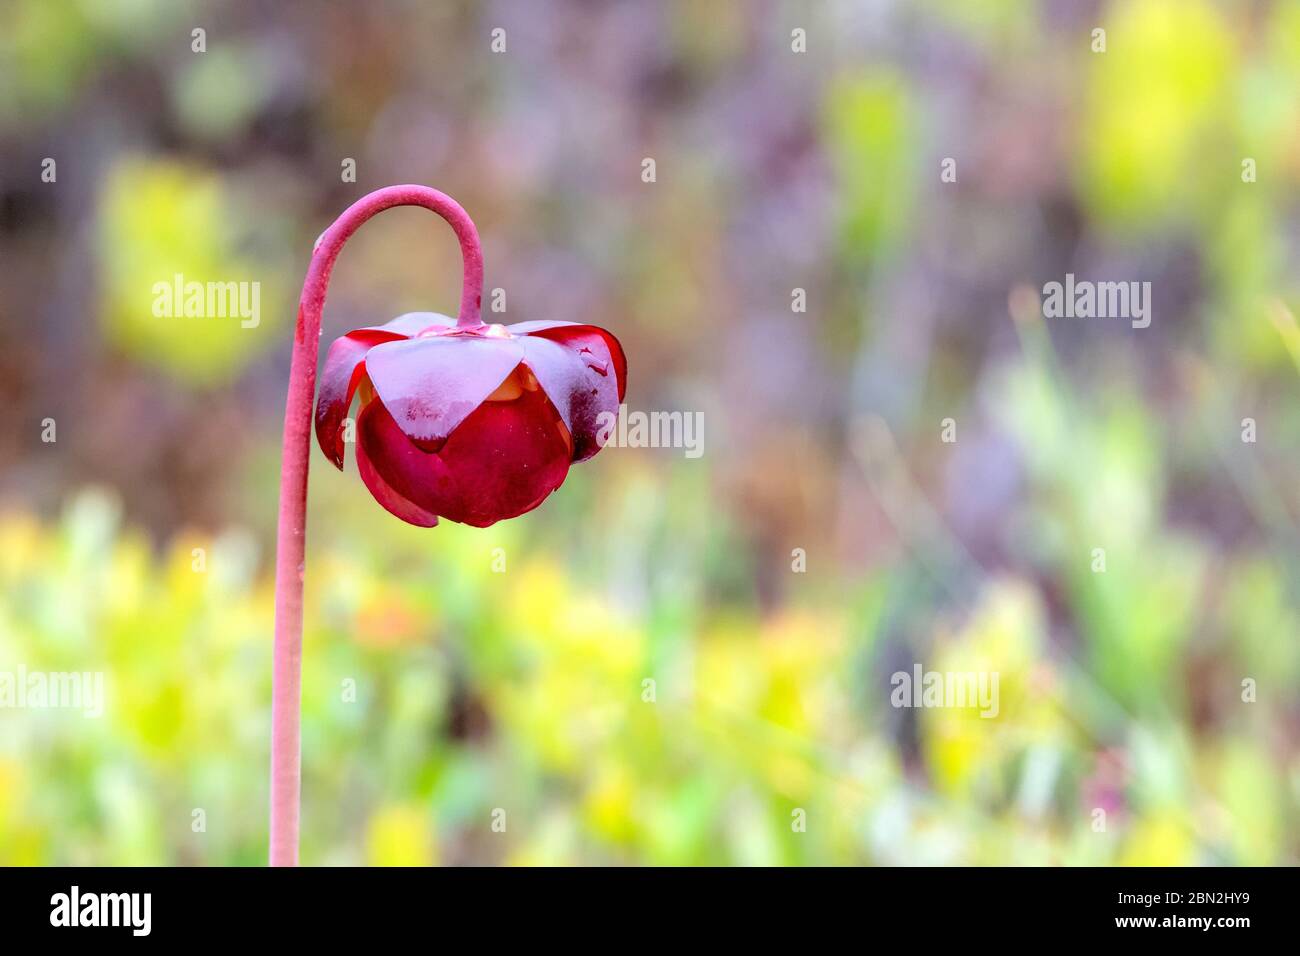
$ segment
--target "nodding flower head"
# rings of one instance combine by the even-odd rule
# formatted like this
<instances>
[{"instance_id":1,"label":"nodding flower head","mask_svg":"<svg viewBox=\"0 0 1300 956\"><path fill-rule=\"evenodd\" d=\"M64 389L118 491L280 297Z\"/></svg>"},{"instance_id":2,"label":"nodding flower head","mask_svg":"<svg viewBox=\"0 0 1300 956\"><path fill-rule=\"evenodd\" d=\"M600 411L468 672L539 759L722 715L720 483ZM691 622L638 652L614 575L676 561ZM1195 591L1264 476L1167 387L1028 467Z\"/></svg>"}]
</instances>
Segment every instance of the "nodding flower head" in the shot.
<instances>
[{"instance_id":1,"label":"nodding flower head","mask_svg":"<svg viewBox=\"0 0 1300 956\"><path fill-rule=\"evenodd\" d=\"M626 358L615 336L596 326L561 321L466 325L436 313L409 313L384 325L354 330L332 342L324 367L315 414L316 435L323 452L341 470L344 458L344 421L355 395L361 396L355 431L358 471L375 499L391 513L412 524L431 528L440 517L482 528L532 510L565 481L570 463L584 461L599 452L598 431L616 416L626 388Z\"/></svg>"}]
</instances>

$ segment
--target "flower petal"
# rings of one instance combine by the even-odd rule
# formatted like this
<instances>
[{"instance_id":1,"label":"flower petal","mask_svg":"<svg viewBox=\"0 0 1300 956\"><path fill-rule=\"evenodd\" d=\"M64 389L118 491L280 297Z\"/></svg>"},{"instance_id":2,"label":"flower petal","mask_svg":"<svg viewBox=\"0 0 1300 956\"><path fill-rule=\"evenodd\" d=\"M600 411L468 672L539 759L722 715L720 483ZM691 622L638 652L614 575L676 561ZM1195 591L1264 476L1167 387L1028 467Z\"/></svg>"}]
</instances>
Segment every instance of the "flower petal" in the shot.
<instances>
[{"instance_id":1,"label":"flower petal","mask_svg":"<svg viewBox=\"0 0 1300 956\"><path fill-rule=\"evenodd\" d=\"M357 421L359 441L376 470L397 494L428 512L480 528L532 510L565 481L571 451L555 410L540 390L522 393L518 399L483 403L459 425L438 452L425 452L407 437L387 409L378 400L368 404Z\"/></svg>"},{"instance_id":2,"label":"flower petal","mask_svg":"<svg viewBox=\"0 0 1300 956\"><path fill-rule=\"evenodd\" d=\"M315 414L316 435L322 452L342 471L344 458L344 445L342 426L357 386L364 372L364 358L375 345L396 340L401 333L380 328L355 330L337 339L331 344L321 374Z\"/></svg>"},{"instance_id":3,"label":"flower petal","mask_svg":"<svg viewBox=\"0 0 1300 956\"><path fill-rule=\"evenodd\" d=\"M437 525L438 519L436 515L420 507L397 493L384 479L376 469L366 452L364 443L358 441L356 455L359 474L374 498L389 512L404 521L420 527L432 527ZM362 417L367 412L363 408ZM378 404L372 401L370 405Z\"/></svg>"},{"instance_id":4,"label":"flower petal","mask_svg":"<svg viewBox=\"0 0 1300 956\"><path fill-rule=\"evenodd\" d=\"M597 326L563 321L532 321L507 326L507 330L517 336L530 336L546 338L580 350L585 348L600 361L608 362L614 371L617 379L618 401L622 401L626 394L627 368L626 358L619 340L610 332Z\"/></svg>"},{"instance_id":5,"label":"flower petal","mask_svg":"<svg viewBox=\"0 0 1300 956\"><path fill-rule=\"evenodd\" d=\"M451 334L391 342L373 348L366 356L366 369L378 395L403 432L427 451L434 450L503 383L522 359L522 349L516 340Z\"/></svg>"},{"instance_id":6,"label":"flower petal","mask_svg":"<svg viewBox=\"0 0 1300 956\"><path fill-rule=\"evenodd\" d=\"M439 313L429 312L412 312L401 315L383 325L367 327L367 330L393 332L402 337L413 337L431 326L452 327L456 325L456 319Z\"/></svg>"},{"instance_id":7,"label":"flower petal","mask_svg":"<svg viewBox=\"0 0 1300 956\"><path fill-rule=\"evenodd\" d=\"M580 351L582 338L574 339L575 344L563 343L538 335L526 335L519 338L524 352L524 360L555 407L572 437L574 461L583 461L595 455L603 444L598 434L603 430L606 437L617 418L619 407L617 376L610 374L609 358L600 358L594 346L585 352Z\"/></svg>"}]
</instances>

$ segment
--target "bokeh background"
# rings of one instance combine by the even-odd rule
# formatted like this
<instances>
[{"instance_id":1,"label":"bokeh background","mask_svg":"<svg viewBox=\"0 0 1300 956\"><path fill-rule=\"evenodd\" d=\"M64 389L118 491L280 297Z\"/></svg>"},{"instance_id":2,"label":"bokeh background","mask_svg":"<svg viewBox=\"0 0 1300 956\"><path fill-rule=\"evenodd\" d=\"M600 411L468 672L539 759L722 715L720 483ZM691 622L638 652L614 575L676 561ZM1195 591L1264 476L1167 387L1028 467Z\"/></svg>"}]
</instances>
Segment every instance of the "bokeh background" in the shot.
<instances>
[{"instance_id":1,"label":"bokeh background","mask_svg":"<svg viewBox=\"0 0 1300 956\"><path fill-rule=\"evenodd\" d=\"M534 513L489 529L411 529L384 513L357 480L312 451L304 692L303 862L314 864L1288 864L1300 859L1300 539L1300 201L1300 4L1291 0L819 0L815 2L188 2L180 0L5 0L0 49L0 670L104 671L108 710L97 721L70 710L0 709L0 864L260 864L265 860L274 539L280 433L296 296L314 239L351 200L390 182L426 182L456 196L480 224L490 289L507 290L505 322L564 318L607 325L627 347L631 409L704 412L704 450L607 448ZM325 338L420 308L455 313L461 265L450 229L423 210L399 209L375 218L347 245L332 282ZM1042 319L1037 290L1063 276L1153 283L1154 322ZM920 663L928 670L997 670L1001 713L890 707L890 674ZM261 321L154 318L151 288L173 277L261 283Z\"/></svg>"}]
</instances>

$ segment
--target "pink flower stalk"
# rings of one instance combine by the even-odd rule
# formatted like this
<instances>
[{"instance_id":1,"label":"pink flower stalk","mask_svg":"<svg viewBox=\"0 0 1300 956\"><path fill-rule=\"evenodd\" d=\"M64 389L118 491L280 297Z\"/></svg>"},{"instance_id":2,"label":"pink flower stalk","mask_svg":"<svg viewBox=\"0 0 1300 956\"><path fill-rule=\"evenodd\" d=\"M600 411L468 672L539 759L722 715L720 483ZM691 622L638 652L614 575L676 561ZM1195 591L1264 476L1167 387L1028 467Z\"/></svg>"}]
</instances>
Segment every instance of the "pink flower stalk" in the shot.
<instances>
[{"instance_id":1,"label":"pink flower stalk","mask_svg":"<svg viewBox=\"0 0 1300 956\"><path fill-rule=\"evenodd\" d=\"M453 227L461 246L464 274L458 319L432 313L409 313L382 325L355 330L334 341L327 355L314 422L323 453L342 469L346 416L355 395L362 399L356 427L358 471L373 496L391 513L414 525L434 526L439 517L480 527L533 510L565 480L570 463L588 459L600 449L601 415L615 416L626 389L626 358L615 336L598 327L559 321L528 322L509 326L484 324L480 319L483 267L477 229L462 207L443 193L421 185L400 185L377 190L351 205L316 242L300 300L285 415L276 566L276 623L272 706L270 864L278 866L298 863L302 606L308 462L321 316L331 269L344 243L371 215L396 205L419 205L438 213Z\"/></svg>"}]
</instances>

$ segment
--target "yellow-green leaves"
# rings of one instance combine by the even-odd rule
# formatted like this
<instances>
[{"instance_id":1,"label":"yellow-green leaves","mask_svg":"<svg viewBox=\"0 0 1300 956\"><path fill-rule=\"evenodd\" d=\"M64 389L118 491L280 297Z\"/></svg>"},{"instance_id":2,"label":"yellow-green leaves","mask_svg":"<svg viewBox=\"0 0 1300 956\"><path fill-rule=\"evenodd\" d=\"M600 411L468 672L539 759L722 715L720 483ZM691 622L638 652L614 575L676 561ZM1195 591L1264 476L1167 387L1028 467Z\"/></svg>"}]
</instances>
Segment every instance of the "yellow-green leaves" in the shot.
<instances>
[{"instance_id":1,"label":"yellow-green leaves","mask_svg":"<svg viewBox=\"0 0 1300 956\"><path fill-rule=\"evenodd\" d=\"M900 78L885 71L844 76L828 90L823 119L829 149L837 179L837 204L844 232L846 251L873 256L904 243L910 234L907 219L912 207L914 177L916 173L913 110L908 91Z\"/></svg>"},{"instance_id":2,"label":"yellow-green leaves","mask_svg":"<svg viewBox=\"0 0 1300 956\"><path fill-rule=\"evenodd\" d=\"M184 383L199 386L230 381L261 351L281 342L286 310L275 271L252 247L255 210L216 173L168 160L126 160L108 174L101 198L98 236L103 285L102 318L107 339L134 359L156 366Z\"/></svg>"},{"instance_id":3,"label":"yellow-green leaves","mask_svg":"<svg viewBox=\"0 0 1300 956\"><path fill-rule=\"evenodd\" d=\"M1086 88L1086 105L1077 144L1082 191L1093 212L1116 227L1141 230L1186 212L1192 196L1222 189L1235 180L1236 161L1224 136L1232 96L1229 81L1236 57L1231 31L1212 6L1199 0L1135 0L1109 6L1106 18L1107 48L1105 53L1086 53L1090 75Z\"/></svg>"}]
</instances>

